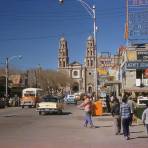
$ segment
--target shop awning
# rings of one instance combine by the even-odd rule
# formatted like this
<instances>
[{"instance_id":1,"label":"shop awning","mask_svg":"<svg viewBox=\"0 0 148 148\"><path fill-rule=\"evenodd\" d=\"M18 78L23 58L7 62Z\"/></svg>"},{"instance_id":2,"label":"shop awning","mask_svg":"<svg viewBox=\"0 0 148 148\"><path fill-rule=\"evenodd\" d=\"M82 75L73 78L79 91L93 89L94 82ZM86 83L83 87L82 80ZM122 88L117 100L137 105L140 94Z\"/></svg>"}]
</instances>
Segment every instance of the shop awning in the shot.
<instances>
[{"instance_id":1,"label":"shop awning","mask_svg":"<svg viewBox=\"0 0 148 148\"><path fill-rule=\"evenodd\" d=\"M109 86L117 84L121 84L122 83L118 80L113 80L115 81L109 81L105 82L104 86L105 84L105 86Z\"/></svg>"},{"instance_id":2,"label":"shop awning","mask_svg":"<svg viewBox=\"0 0 148 148\"><path fill-rule=\"evenodd\" d=\"M123 91L128 92L148 92L148 87L133 87L129 88L124 88Z\"/></svg>"}]
</instances>

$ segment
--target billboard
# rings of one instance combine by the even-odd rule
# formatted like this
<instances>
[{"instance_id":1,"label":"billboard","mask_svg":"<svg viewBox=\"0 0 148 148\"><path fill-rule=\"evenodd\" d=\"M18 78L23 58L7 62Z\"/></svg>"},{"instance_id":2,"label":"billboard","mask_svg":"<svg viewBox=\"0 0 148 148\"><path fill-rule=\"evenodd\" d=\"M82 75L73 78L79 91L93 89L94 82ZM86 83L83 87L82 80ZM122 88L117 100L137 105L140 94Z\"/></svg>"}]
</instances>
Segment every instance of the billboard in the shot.
<instances>
[{"instance_id":1,"label":"billboard","mask_svg":"<svg viewBox=\"0 0 148 148\"><path fill-rule=\"evenodd\" d=\"M127 62L126 65L126 69L144 69L148 68L148 61L130 61L132 62Z\"/></svg>"},{"instance_id":2,"label":"billboard","mask_svg":"<svg viewBox=\"0 0 148 148\"><path fill-rule=\"evenodd\" d=\"M148 43L148 0L128 0L128 38L129 42L132 42L130 43L135 44Z\"/></svg>"}]
</instances>

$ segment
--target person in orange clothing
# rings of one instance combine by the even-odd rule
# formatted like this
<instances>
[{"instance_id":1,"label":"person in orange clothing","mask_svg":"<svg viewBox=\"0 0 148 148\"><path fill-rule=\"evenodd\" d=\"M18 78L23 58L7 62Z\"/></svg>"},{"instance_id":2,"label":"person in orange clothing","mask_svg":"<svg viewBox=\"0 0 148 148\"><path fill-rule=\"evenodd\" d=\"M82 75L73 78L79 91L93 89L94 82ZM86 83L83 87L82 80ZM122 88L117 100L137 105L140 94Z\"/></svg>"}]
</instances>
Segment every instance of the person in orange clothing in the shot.
<instances>
[{"instance_id":1,"label":"person in orange clothing","mask_svg":"<svg viewBox=\"0 0 148 148\"><path fill-rule=\"evenodd\" d=\"M88 125L89 124L92 129L94 126L92 120L92 104L91 100L89 96L84 96L84 101L78 106L79 108L83 108L85 112L84 125L84 127L87 127Z\"/></svg>"}]
</instances>

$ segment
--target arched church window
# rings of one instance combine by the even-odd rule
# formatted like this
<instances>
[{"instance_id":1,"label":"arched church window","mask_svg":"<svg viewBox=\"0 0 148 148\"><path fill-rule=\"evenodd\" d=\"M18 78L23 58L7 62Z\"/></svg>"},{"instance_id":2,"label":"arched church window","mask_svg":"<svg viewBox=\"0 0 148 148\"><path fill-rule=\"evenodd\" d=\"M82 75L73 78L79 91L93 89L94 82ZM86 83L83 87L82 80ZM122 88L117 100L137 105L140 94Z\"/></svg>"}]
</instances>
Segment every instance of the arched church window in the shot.
<instances>
[{"instance_id":1,"label":"arched church window","mask_svg":"<svg viewBox=\"0 0 148 148\"><path fill-rule=\"evenodd\" d=\"M89 60L87 60L87 64L89 67Z\"/></svg>"},{"instance_id":2,"label":"arched church window","mask_svg":"<svg viewBox=\"0 0 148 148\"><path fill-rule=\"evenodd\" d=\"M93 66L93 60L91 60L91 66Z\"/></svg>"},{"instance_id":3,"label":"arched church window","mask_svg":"<svg viewBox=\"0 0 148 148\"><path fill-rule=\"evenodd\" d=\"M60 60L59 65L60 67L62 64Z\"/></svg>"},{"instance_id":4,"label":"arched church window","mask_svg":"<svg viewBox=\"0 0 148 148\"><path fill-rule=\"evenodd\" d=\"M93 55L93 51L91 49L91 55Z\"/></svg>"},{"instance_id":5,"label":"arched church window","mask_svg":"<svg viewBox=\"0 0 148 148\"><path fill-rule=\"evenodd\" d=\"M78 71L74 71L73 73L75 77L76 76L78 75Z\"/></svg>"},{"instance_id":6,"label":"arched church window","mask_svg":"<svg viewBox=\"0 0 148 148\"><path fill-rule=\"evenodd\" d=\"M66 64L64 60L63 63L63 67L66 67Z\"/></svg>"}]
</instances>

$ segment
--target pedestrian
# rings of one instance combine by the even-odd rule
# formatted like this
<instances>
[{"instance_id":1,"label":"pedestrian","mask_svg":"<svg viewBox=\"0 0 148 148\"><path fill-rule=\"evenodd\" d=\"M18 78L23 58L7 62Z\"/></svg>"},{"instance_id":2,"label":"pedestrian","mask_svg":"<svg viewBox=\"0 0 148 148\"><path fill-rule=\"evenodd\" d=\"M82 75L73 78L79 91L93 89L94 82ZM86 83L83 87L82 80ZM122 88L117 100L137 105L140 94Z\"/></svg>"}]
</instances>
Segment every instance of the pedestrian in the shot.
<instances>
[{"instance_id":1,"label":"pedestrian","mask_svg":"<svg viewBox=\"0 0 148 148\"><path fill-rule=\"evenodd\" d=\"M83 103L82 103L77 107L82 108L83 108L85 112L84 125L84 127L87 127L88 125L89 124L91 128L95 128L94 127L92 120L92 103L89 96L84 96L84 99Z\"/></svg>"},{"instance_id":2,"label":"pedestrian","mask_svg":"<svg viewBox=\"0 0 148 148\"><path fill-rule=\"evenodd\" d=\"M145 126L147 131L147 136L148 134L148 102L146 105L146 109L144 111L142 115L142 120Z\"/></svg>"},{"instance_id":3,"label":"pedestrian","mask_svg":"<svg viewBox=\"0 0 148 148\"><path fill-rule=\"evenodd\" d=\"M114 127L115 133L117 135L119 135L121 131L121 124L120 109L120 105L119 100L115 97L113 101L113 103L111 111L112 115L114 120L113 119L114 123Z\"/></svg>"},{"instance_id":4,"label":"pedestrian","mask_svg":"<svg viewBox=\"0 0 148 148\"><path fill-rule=\"evenodd\" d=\"M108 113L112 112L111 111L110 102L110 98L108 94L106 94L106 108Z\"/></svg>"},{"instance_id":5,"label":"pedestrian","mask_svg":"<svg viewBox=\"0 0 148 148\"><path fill-rule=\"evenodd\" d=\"M129 96L128 99L128 105L129 103L131 113L130 114L130 127L132 124L133 118L135 107L135 103L132 98L132 96Z\"/></svg>"},{"instance_id":6,"label":"pedestrian","mask_svg":"<svg viewBox=\"0 0 148 148\"><path fill-rule=\"evenodd\" d=\"M130 121L130 117L131 113L129 104L127 102L127 98L125 95L122 100L122 104L120 106L120 115L121 117L123 130L123 134L126 140L129 140L130 138L130 133L129 129Z\"/></svg>"}]
</instances>

